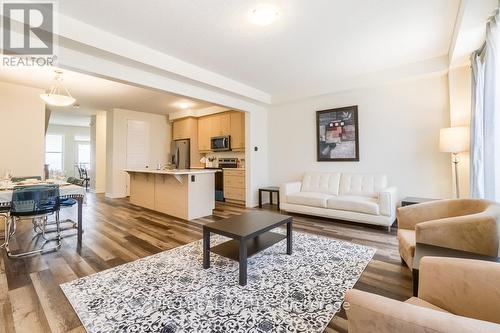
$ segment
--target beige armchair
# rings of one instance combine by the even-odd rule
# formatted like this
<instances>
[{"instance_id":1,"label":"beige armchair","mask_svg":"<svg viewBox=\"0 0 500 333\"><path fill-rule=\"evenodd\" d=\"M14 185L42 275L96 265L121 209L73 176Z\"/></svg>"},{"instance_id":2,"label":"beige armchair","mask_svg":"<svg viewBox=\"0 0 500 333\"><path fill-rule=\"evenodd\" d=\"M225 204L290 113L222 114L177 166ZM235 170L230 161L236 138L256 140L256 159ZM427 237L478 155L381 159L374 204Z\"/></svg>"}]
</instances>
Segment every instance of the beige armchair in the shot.
<instances>
[{"instance_id":1,"label":"beige armchair","mask_svg":"<svg viewBox=\"0 0 500 333\"><path fill-rule=\"evenodd\" d=\"M500 204L485 200L475 199L454 199L430 202L398 208L397 213L399 250L401 257L411 269L412 267L416 243L421 243L492 256L499 256L500 222Z\"/></svg>"},{"instance_id":2,"label":"beige armchair","mask_svg":"<svg viewBox=\"0 0 500 333\"><path fill-rule=\"evenodd\" d=\"M439 332L454 333L482 332L487 333L500 332L500 263L465 259L434 257L424 257L420 263L420 278L419 295L402 302L377 295L353 289L347 292L344 305L348 320L348 333L392 333L410 332L415 333Z\"/></svg>"}]
</instances>

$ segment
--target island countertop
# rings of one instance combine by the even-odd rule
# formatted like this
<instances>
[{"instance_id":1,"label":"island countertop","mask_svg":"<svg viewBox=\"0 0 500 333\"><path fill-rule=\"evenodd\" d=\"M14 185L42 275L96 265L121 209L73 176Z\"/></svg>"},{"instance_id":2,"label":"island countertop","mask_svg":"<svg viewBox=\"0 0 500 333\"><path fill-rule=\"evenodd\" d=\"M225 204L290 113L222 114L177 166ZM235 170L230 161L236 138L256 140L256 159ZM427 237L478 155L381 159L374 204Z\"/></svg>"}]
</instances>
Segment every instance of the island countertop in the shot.
<instances>
[{"instance_id":1,"label":"island countertop","mask_svg":"<svg viewBox=\"0 0 500 333\"><path fill-rule=\"evenodd\" d=\"M130 173L147 173L151 174L172 175L182 175L203 174L207 174L216 173L217 171L218 170L206 169L180 169L166 170L144 169L126 169L123 171Z\"/></svg>"}]
</instances>

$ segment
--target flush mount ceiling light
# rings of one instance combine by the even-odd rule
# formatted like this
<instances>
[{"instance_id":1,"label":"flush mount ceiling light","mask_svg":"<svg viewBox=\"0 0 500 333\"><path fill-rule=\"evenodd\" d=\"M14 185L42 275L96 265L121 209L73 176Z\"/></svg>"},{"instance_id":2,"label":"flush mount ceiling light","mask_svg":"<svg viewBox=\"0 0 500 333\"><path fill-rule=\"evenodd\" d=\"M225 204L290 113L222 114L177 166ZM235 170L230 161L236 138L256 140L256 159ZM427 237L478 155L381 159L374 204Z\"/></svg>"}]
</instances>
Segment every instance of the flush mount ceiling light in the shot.
<instances>
[{"instance_id":1,"label":"flush mount ceiling light","mask_svg":"<svg viewBox=\"0 0 500 333\"><path fill-rule=\"evenodd\" d=\"M257 7L250 11L249 16L249 20L253 23L260 26L266 26L271 24L277 19L279 15L279 11L275 6L268 4L262 4L257 6Z\"/></svg>"},{"instance_id":2,"label":"flush mount ceiling light","mask_svg":"<svg viewBox=\"0 0 500 333\"><path fill-rule=\"evenodd\" d=\"M63 72L56 69L55 74L54 83L50 88L48 93L40 94L41 99L45 101L48 104L53 106L64 107L74 104L76 100L71 95L67 89L66 89L62 83L63 79Z\"/></svg>"},{"instance_id":3,"label":"flush mount ceiling light","mask_svg":"<svg viewBox=\"0 0 500 333\"><path fill-rule=\"evenodd\" d=\"M182 102L178 102L174 105L177 107L184 110L191 108L193 105L192 103L183 101Z\"/></svg>"}]
</instances>

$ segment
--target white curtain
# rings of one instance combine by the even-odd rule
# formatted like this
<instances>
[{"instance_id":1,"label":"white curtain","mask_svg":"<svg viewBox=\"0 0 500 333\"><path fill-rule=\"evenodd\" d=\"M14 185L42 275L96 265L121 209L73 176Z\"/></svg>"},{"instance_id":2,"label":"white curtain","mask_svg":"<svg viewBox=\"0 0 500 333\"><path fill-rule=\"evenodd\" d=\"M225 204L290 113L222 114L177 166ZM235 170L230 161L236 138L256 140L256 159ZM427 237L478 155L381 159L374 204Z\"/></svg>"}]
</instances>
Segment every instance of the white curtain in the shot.
<instances>
[{"instance_id":1,"label":"white curtain","mask_svg":"<svg viewBox=\"0 0 500 333\"><path fill-rule=\"evenodd\" d=\"M473 75L471 133L471 196L477 198L484 198L500 202L500 36L498 31L500 20L498 8L488 22L486 34L486 41L483 48L473 53L471 58Z\"/></svg>"}]
</instances>

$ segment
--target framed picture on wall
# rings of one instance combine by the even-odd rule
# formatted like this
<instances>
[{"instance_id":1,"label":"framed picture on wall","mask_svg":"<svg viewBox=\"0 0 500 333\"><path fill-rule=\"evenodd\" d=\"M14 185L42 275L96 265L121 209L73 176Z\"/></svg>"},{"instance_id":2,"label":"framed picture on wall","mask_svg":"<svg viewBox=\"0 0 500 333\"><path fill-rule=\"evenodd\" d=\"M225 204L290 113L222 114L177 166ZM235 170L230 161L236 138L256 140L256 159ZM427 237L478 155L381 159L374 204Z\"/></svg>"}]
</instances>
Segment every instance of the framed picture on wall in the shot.
<instances>
[{"instance_id":1,"label":"framed picture on wall","mask_svg":"<svg viewBox=\"0 0 500 333\"><path fill-rule=\"evenodd\" d=\"M318 111L316 112L317 128L317 161L359 161L358 110L358 106L349 106L340 108Z\"/></svg>"}]
</instances>

